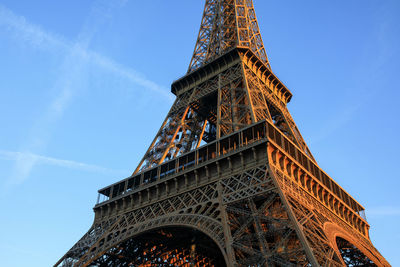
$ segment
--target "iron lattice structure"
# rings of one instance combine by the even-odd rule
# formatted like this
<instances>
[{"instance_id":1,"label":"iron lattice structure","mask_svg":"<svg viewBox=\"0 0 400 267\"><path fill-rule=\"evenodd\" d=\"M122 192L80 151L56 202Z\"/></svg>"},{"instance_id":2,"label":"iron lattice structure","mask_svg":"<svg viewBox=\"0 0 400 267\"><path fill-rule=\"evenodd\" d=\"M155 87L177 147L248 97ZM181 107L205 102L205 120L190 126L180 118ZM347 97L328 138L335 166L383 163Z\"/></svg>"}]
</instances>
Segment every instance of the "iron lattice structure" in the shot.
<instances>
[{"instance_id":1,"label":"iron lattice structure","mask_svg":"<svg viewBox=\"0 0 400 267\"><path fill-rule=\"evenodd\" d=\"M374 247L369 238L369 226L364 215L364 208L318 166L286 107L293 95L271 70L260 33L252 0L207 0L197 41L187 74L172 84L172 91L176 96L176 100L146 153L133 174L128 178L100 190L98 202L94 208L95 218L91 228L54 266L391 266Z\"/></svg>"}]
</instances>

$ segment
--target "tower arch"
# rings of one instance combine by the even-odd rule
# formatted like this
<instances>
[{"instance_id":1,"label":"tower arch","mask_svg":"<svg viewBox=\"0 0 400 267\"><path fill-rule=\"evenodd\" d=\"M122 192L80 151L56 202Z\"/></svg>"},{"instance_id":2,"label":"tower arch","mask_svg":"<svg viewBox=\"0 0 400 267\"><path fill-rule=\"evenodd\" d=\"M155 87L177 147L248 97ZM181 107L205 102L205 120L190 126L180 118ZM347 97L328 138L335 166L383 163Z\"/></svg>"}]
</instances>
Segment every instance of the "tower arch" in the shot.
<instances>
[{"instance_id":1,"label":"tower arch","mask_svg":"<svg viewBox=\"0 0 400 267\"><path fill-rule=\"evenodd\" d=\"M154 228L150 230L135 235L109 249L91 262L89 266L226 266L226 261L224 253L216 241L204 232L193 227L172 225Z\"/></svg>"},{"instance_id":2,"label":"tower arch","mask_svg":"<svg viewBox=\"0 0 400 267\"><path fill-rule=\"evenodd\" d=\"M361 240L360 238L350 235L348 231L333 223L327 222L324 226L324 230L326 235L331 243L332 246L337 253L337 254L341 256L341 259L346 266L385 266L379 259L374 256L374 252L370 251L368 244L362 244L365 242L371 242L365 239Z\"/></svg>"},{"instance_id":3,"label":"tower arch","mask_svg":"<svg viewBox=\"0 0 400 267\"><path fill-rule=\"evenodd\" d=\"M369 259L379 266L391 266L373 246L368 235L369 224L361 214L365 209L318 166L300 133L287 107L293 94L271 70L258 27L252 0L206 0L205 8L200 31L188 72L185 76L173 82L170 88L176 99L155 137L132 175L120 181L99 190L99 197L95 208L95 225L54 266L125 266L136 260L136 265L155 265L178 261L185 266L195 257L197 246L206 248L199 251L201 257L213 261L225 259L226 265L261 266L267 264L283 266L303 265L324 266L344 266L340 252L353 244ZM330 240L323 234L326 221L333 222L326 227ZM177 237L181 243L173 241Z\"/></svg>"},{"instance_id":4,"label":"tower arch","mask_svg":"<svg viewBox=\"0 0 400 267\"><path fill-rule=\"evenodd\" d=\"M168 264L183 266L193 260L206 262L216 266L226 266L227 258L223 236L223 229L221 223L217 220L207 216L191 214L179 214L171 216L166 216L133 225L124 225L121 227L116 227L105 236L101 238L92 246L91 253L95 252L93 256L89 259L84 256L84 262L90 266L129 266L123 264L129 264L133 262L135 266L147 266L146 264L153 266L169 266ZM115 265L107 265L107 263L113 264Z\"/></svg>"},{"instance_id":5,"label":"tower arch","mask_svg":"<svg viewBox=\"0 0 400 267\"><path fill-rule=\"evenodd\" d=\"M371 259L358 249L355 245L343 238L337 235L336 239L336 243L342 259L346 265L347 266L376 266L376 265Z\"/></svg>"}]
</instances>

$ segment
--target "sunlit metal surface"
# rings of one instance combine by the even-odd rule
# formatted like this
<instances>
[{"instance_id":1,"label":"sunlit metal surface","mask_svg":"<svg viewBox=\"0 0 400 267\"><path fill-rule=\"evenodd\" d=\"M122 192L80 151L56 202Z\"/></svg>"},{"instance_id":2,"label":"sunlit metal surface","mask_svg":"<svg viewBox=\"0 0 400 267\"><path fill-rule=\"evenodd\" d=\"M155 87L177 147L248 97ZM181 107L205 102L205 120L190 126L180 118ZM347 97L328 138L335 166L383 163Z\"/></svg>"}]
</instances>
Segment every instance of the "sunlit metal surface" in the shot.
<instances>
[{"instance_id":1,"label":"sunlit metal surface","mask_svg":"<svg viewBox=\"0 0 400 267\"><path fill-rule=\"evenodd\" d=\"M264 47L251 0L206 0L200 31L187 74L172 84L172 93L176 95L176 99L160 129L132 176L99 190L99 197L95 208L95 221L88 231L54 266L390 266L370 241L368 224L363 207L318 166L287 109L287 104L292 98L291 92L272 71Z\"/></svg>"}]
</instances>

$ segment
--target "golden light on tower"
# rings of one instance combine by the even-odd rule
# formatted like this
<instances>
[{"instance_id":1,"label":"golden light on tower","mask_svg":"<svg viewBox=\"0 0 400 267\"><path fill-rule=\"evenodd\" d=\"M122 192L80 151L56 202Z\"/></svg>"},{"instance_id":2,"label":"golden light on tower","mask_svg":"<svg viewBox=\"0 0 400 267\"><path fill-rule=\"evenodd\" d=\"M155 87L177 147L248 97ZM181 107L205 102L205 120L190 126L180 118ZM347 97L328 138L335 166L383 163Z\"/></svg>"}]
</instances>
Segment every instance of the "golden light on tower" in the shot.
<instances>
[{"instance_id":1,"label":"golden light on tower","mask_svg":"<svg viewBox=\"0 0 400 267\"><path fill-rule=\"evenodd\" d=\"M252 0L206 0L201 26L187 74L172 84L171 89L176 99L155 137L132 176L98 191L101 197L94 208L95 219L92 227L55 266L192 266L346 266L390 266L369 240L369 225L364 216L364 208L319 167L307 146L288 110L287 106L293 95L272 71L260 34Z\"/></svg>"}]
</instances>

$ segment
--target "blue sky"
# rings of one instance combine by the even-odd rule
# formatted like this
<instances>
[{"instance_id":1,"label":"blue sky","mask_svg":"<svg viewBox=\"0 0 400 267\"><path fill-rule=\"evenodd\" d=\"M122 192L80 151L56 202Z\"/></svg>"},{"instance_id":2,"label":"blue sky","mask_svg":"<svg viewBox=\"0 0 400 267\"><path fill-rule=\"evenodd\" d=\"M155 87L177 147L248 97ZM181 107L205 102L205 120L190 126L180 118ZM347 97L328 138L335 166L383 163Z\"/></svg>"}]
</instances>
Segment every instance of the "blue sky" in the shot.
<instances>
[{"instance_id":1,"label":"blue sky","mask_svg":"<svg viewBox=\"0 0 400 267\"><path fill-rule=\"evenodd\" d=\"M173 100L169 90L171 82L185 74L192 54L201 18L204 1L172 0L135 1L131 0L56 1L46 0L28 1L0 0L0 163L0 256L2 266L51 266L90 228L98 189L130 175L157 131ZM294 95L289 108L300 130L321 167L364 206L371 228L370 235L374 244L393 266L400 266L398 255L400 210L398 161L400 148L398 140L399 114L400 2L393 0L307 1L287 0L254 0L260 27L272 69L291 90Z\"/></svg>"}]
</instances>

